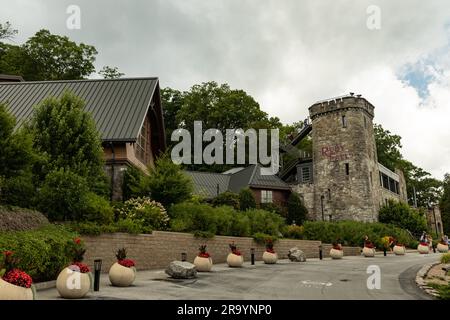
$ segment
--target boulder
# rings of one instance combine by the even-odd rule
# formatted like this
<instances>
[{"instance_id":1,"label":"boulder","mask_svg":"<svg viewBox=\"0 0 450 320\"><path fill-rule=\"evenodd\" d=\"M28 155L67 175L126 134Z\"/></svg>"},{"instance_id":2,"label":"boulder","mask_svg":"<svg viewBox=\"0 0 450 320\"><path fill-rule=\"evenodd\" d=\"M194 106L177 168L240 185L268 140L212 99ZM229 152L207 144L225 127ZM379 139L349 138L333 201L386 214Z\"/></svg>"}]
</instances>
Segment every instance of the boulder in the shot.
<instances>
[{"instance_id":1,"label":"boulder","mask_svg":"<svg viewBox=\"0 0 450 320\"><path fill-rule=\"evenodd\" d=\"M189 279L197 277L197 271L195 265L188 262L176 261L172 261L169 265L165 271L165 273L169 275L171 277L177 279Z\"/></svg>"},{"instance_id":2,"label":"boulder","mask_svg":"<svg viewBox=\"0 0 450 320\"><path fill-rule=\"evenodd\" d=\"M290 261L297 262L305 262L306 260L306 256L303 251L300 250L296 247L292 248L291 248L288 253L288 259L289 257Z\"/></svg>"}]
</instances>

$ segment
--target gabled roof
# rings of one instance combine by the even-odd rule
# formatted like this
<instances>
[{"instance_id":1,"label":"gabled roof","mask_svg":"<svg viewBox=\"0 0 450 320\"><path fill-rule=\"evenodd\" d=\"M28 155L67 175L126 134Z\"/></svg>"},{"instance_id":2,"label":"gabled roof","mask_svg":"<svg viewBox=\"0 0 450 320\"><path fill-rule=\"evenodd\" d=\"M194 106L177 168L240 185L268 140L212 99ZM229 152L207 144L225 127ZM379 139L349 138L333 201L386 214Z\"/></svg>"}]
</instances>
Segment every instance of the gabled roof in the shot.
<instances>
[{"instance_id":1,"label":"gabled roof","mask_svg":"<svg viewBox=\"0 0 450 320\"><path fill-rule=\"evenodd\" d=\"M190 171L185 172L192 178L194 185L194 192L205 197L212 198L223 192L228 191L237 193L244 188L249 187L263 189L267 189L290 190L290 186L275 175L261 175L260 170L262 166L256 165L251 165L245 168L240 168L240 170L230 170L223 173L198 172Z\"/></svg>"},{"instance_id":2,"label":"gabled roof","mask_svg":"<svg viewBox=\"0 0 450 320\"><path fill-rule=\"evenodd\" d=\"M86 104L85 110L92 114L103 141L135 142L137 138L153 97L156 91L158 101L156 113L159 121L163 122L159 93L159 78L123 78L121 79L78 80L31 82L20 82L0 83L0 103L6 103L9 110L16 118L19 126L25 120L31 117L34 107L47 97L58 97L67 89L84 100Z\"/></svg>"}]
</instances>

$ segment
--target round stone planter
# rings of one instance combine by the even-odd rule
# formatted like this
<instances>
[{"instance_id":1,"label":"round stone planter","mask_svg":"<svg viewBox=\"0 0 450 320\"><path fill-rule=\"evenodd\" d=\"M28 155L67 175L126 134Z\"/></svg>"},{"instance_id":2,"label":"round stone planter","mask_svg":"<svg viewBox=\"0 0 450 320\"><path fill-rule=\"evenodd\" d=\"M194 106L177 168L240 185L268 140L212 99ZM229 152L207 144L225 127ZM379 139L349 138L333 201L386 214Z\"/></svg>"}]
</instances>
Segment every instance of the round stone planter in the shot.
<instances>
[{"instance_id":1,"label":"round stone planter","mask_svg":"<svg viewBox=\"0 0 450 320\"><path fill-rule=\"evenodd\" d=\"M136 271L135 267L125 267L116 262L111 267L109 271L109 277L110 281L113 286L122 287L127 287L131 285L134 281L136 277Z\"/></svg>"},{"instance_id":2,"label":"round stone planter","mask_svg":"<svg viewBox=\"0 0 450 320\"><path fill-rule=\"evenodd\" d=\"M406 248L403 246L399 246L395 245L393 249L394 254L397 255L405 255L406 253Z\"/></svg>"},{"instance_id":3,"label":"round stone planter","mask_svg":"<svg viewBox=\"0 0 450 320\"><path fill-rule=\"evenodd\" d=\"M77 271L73 271L66 267L66 268L61 271L57 278L56 285L57 290L62 298L71 299L79 299L85 297L91 288L93 284L92 277L91 273L81 273Z\"/></svg>"},{"instance_id":4,"label":"round stone planter","mask_svg":"<svg viewBox=\"0 0 450 320\"><path fill-rule=\"evenodd\" d=\"M243 256L242 255L238 255L231 253L227 256L227 263L229 266L230 267L242 267L244 260Z\"/></svg>"},{"instance_id":5,"label":"round stone planter","mask_svg":"<svg viewBox=\"0 0 450 320\"><path fill-rule=\"evenodd\" d=\"M277 263L278 257L276 253L272 253L265 251L263 254L262 258L265 264L275 264Z\"/></svg>"},{"instance_id":6,"label":"round stone planter","mask_svg":"<svg viewBox=\"0 0 450 320\"><path fill-rule=\"evenodd\" d=\"M417 249L420 254L428 254L429 252L429 246L427 245L423 245L419 244Z\"/></svg>"},{"instance_id":7,"label":"round stone planter","mask_svg":"<svg viewBox=\"0 0 450 320\"><path fill-rule=\"evenodd\" d=\"M14 285L7 282L0 278L0 300L34 300L35 298L34 288L26 288Z\"/></svg>"},{"instance_id":8,"label":"round stone planter","mask_svg":"<svg viewBox=\"0 0 450 320\"><path fill-rule=\"evenodd\" d=\"M443 253L447 253L449 250L449 246L444 244L439 243L437 246L437 248L438 252Z\"/></svg>"},{"instance_id":9,"label":"round stone planter","mask_svg":"<svg viewBox=\"0 0 450 320\"><path fill-rule=\"evenodd\" d=\"M366 257L374 257L375 255L375 248L371 248L365 247L363 249L363 255Z\"/></svg>"},{"instance_id":10,"label":"round stone planter","mask_svg":"<svg viewBox=\"0 0 450 320\"><path fill-rule=\"evenodd\" d=\"M344 255L344 254L343 250L340 250L332 248L330 251L330 255L332 259L342 259Z\"/></svg>"},{"instance_id":11,"label":"round stone planter","mask_svg":"<svg viewBox=\"0 0 450 320\"><path fill-rule=\"evenodd\" d=\"M213 264L212 260L209 256L209 258L197 256L194 260L194 264L198 272L210 272L212 268Z\"/></svg>"}]
</instances>

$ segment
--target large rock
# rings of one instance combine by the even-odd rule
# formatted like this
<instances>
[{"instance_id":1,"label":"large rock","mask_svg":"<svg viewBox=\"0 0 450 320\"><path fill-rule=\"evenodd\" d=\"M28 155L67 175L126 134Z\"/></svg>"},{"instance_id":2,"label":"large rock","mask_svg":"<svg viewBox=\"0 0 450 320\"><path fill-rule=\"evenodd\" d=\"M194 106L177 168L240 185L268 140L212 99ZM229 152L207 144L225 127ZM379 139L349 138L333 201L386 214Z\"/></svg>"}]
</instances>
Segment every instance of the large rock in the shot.
<instances>
[{"instance_id":1,"label":"large rock","mask_svg":"<svg viewBox=\"0 0 450 320\"><path fill-rule=\"evenodd\" d=\"M297 262L305 262L306 260L306 256L303 251L300 250L296 247L292 248L291 248L288 253L288 259L289 257L290 261Z\"/></svg>"},{"instance_id":2,"label":"large rock","mask_svg":"<svg viewBox=\"0 0 450 320\"><path fill-rule=\"evenodd\" d=\"M172 277L172 278L179 279L186 279L195 278L197 275L197 271L194 264L187 262L178 261L174 261L169 264L169 265L165 271L165 273Z\"/></svg>"}]
</instances>

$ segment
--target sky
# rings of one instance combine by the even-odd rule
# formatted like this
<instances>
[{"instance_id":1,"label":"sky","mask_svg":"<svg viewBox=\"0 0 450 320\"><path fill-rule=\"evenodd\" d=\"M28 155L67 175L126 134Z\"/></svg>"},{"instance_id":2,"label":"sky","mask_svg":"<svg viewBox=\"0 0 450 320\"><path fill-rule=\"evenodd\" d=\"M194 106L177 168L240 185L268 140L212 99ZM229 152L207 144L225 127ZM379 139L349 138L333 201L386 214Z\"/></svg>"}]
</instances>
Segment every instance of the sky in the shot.
<instances>
[{"instance_id":1,"label":"sky","mask_svg":"<svg viewBox=\"0 0 450 320\"><path fill-rule=\"evenodd\" d=\"M450 2L446 0L409 0L385 1L369 0L131 0L127 1L109 0L0 0L0 22L10 21L19 32L14 42L22 43L40 29L45 28L56 34L67 35L73 40L95 46L99 53L96 62L97 71L106 65L115 66L128 77L159 76L161 86L185 90L198 83L214 80L244 90L258 101L262 109L272 116L277 116L286 124L307 118L308 107L316 101L354 92L362 95L375 106L375 122L402 137L403 156L441 180L450 170ZM66 22L70 15L65 12L70 5L77 5L81 11L80 29L68 29Z\"/></svg>"}]
</instances>

